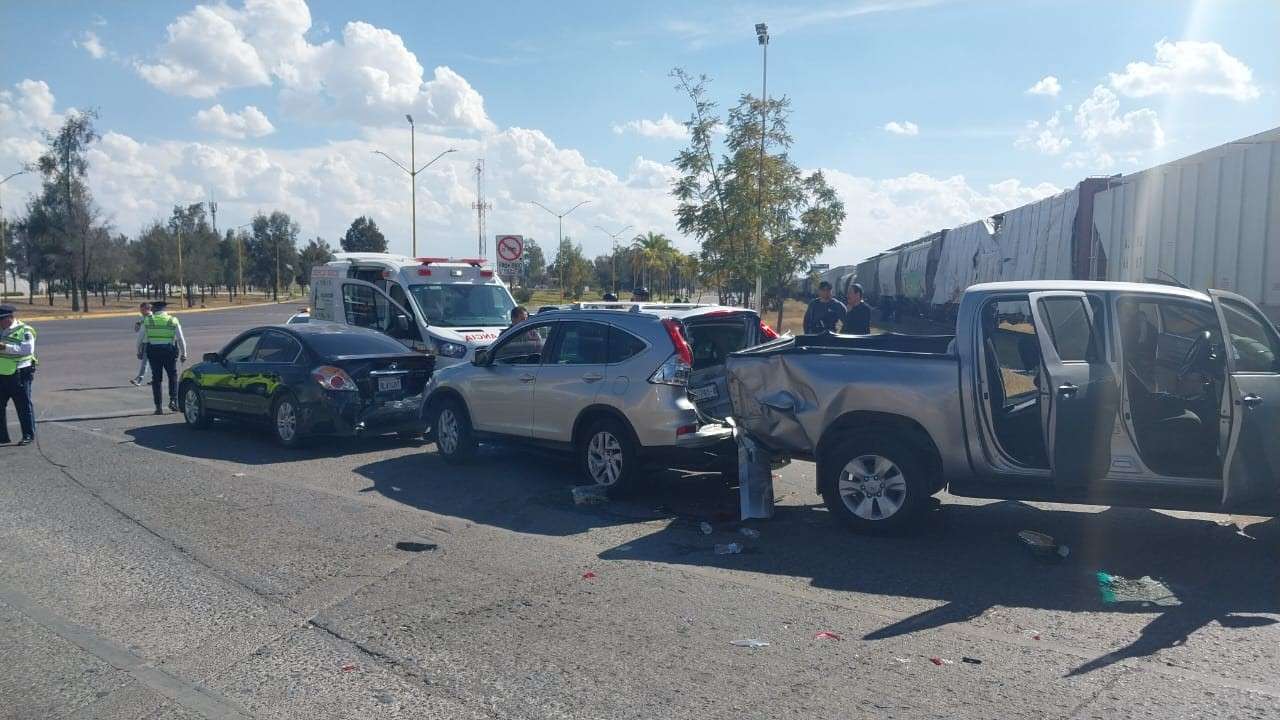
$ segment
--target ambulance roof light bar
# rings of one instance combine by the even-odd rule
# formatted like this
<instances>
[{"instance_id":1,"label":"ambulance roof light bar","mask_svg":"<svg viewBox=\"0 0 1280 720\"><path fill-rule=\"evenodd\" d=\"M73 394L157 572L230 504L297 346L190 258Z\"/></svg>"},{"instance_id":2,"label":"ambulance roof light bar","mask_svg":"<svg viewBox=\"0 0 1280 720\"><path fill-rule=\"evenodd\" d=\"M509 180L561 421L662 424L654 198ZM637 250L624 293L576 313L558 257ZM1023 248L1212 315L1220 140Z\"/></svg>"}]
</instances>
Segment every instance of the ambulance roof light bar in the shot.
<instances>
[{"instance_id":1,"label":"ambulance roof light bar","mask_svg":"<svg viewBox=\"0 0 1280 720\"><path fill-rule=\"evenodd\" d=\"M414 259L423 265L446 263L456 263L467 264L477 268L487 263L487 258L458 258L436 257L420 257Z\"/></svg>"}]
</instances>

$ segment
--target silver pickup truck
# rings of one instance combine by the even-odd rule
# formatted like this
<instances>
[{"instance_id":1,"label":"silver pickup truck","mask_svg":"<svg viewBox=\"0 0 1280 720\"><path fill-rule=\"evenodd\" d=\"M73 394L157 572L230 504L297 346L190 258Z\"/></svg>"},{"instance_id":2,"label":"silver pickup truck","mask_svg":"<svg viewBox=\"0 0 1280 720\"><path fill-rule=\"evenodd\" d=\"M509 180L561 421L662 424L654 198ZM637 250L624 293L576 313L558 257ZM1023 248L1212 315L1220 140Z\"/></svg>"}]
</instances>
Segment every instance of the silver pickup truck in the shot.
<instances>
[{"instance_id":1,"label":"silver pickup truck","mask_svg":"<svg viewBox=\"0 0 1280 720\"><path fill-rule=\"evenodd\" d=\"M968 289L960 305L955 335L790 336L730 355L726 366L734 419L755 441L775 452L817 461L817 488L831 512L858 530L876 532L902 528L918 518L932 495L945 488L954 495L1280 515L1280 337L1271 321L1246 298L1226 291L1202 292L1160 284L1042 281L983 284Z\"/></svg>"}]
</instances>

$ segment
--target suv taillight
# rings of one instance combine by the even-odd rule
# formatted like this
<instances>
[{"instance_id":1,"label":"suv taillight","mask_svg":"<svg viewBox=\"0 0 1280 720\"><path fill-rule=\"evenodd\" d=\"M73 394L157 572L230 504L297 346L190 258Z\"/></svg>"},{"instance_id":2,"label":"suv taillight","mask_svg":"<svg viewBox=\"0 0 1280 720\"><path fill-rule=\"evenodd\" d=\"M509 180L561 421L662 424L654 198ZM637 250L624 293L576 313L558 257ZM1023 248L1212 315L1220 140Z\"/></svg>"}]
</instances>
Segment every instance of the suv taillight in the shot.
<instances>
[{"instance_id":1,"label":"suv taillight","mask_svg":"<svg viewBox=\"0 0 1280 720\"><path fill-rule=\"evenodd\" d=\"M691 370L691 366L683 361L682 357L677 354L673 354L649 377L648 382L656 384L664 384L682 387L687 387L688 380Z\"/></svg>"},{"instance_id":2,"label":"suv taillight","mask_svg":"<svg viewBox=\"0 0 1280 720\"><path fill-rule=\"evenodd\" d=\"M673 349L686 366L691 366L693 361L692 350L684 337L683 330L679 322L670 318L661 321L672 343Z\"/></svg>"},{"instance_id":3,"label":"suv taillight","mask_svg":"<svg viewBox=\"0 0 1280 720\"><path fill-rule=\"evenodd\" d=\"M335 391L358 391L356 384L348 374L340 368L329 366L318 366L311 371L312 378L324 389Z\"/></svg>"}]
</instances>

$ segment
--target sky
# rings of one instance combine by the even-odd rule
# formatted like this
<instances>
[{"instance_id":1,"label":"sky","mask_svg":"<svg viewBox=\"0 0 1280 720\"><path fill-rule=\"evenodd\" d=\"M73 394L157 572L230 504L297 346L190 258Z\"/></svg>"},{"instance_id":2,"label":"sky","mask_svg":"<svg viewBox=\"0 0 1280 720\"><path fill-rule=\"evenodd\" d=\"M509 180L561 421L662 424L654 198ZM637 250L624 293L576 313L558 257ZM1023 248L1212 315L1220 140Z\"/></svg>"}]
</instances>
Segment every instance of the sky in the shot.
<instances>
[{"instance_id":1,"label":"sky","mask_svg":"<svg viewBox=\"0 0 1280 720\"><path fill-rule=\"evenodd\" d=\"M1086 177L1134 171L1280 125L1280 3L1269 0L1127 1L862 0L800 3L773 2L521 3L247 0L209 3L85 2L0 4L0 178L41 154L41 138L72 109L97 109L100 138L90 153L89 182L105 218L130 236L180 204L217 199L220 230L248 222L256 211L286 210L299 222L302 240L319 236L335 244L355 216L370 215L382 227L394 252L410 252L410 180L377 149L408 165L413 114L418 164L454 148L417 177L417 255L473 256L477 250L475 161L484 158L490 255L493 234L522 234L554 247L558 220L532 202L560 211L589 200L564 220L564 231L592 255L609 251L609 233L665 232L687 251L698 243L676 231L670 186L691 108L668 75L677 66L711 78L711 93L723 112L741 93L760 93L762 58L753 25L769 23L768 93L791 98L792 158L803 170L822 170L845 202L847 217L838 242L820 259L845 264L937 229L956 226L1059 192ZM12 219L38 182L24 175L3 186L3 212Z\"/></svg>"}]
</instances>

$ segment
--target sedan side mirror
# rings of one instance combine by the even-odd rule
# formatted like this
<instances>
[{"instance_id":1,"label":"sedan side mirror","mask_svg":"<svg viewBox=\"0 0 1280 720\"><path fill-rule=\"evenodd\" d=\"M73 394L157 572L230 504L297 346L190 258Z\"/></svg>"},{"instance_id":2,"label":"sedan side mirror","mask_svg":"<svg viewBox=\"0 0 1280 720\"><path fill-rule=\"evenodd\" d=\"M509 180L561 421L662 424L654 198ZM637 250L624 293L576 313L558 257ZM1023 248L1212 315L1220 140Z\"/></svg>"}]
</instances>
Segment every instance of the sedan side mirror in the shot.
<instances>
[{"instance_id":1,"label":"sedan side mirror","mask_svg":"<svg viewBox=\"0 0 1280 720\"><path fill-rule=\"evenodd\" d=\"M473 365L481 367L489 365L490 359L488 347L482 347L475 350L474 356L472 362Z\"/></svg>"},{"instance_id":2,"label":"sedan side mirror","mask_svg":"<svg viewBox=\"0 0 1280 720\"><path fill-rule=\"evenodd\" d=\"M203 354L203 361L213 363L223 363L223 358L219 353L215 352L209 352Z\"/></svg>"}]
</instances>

